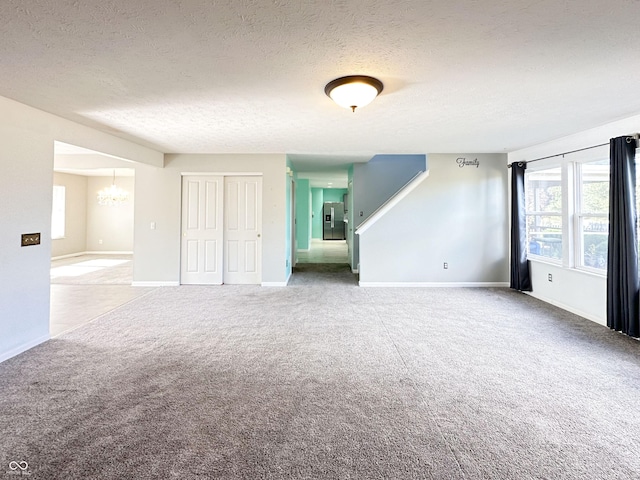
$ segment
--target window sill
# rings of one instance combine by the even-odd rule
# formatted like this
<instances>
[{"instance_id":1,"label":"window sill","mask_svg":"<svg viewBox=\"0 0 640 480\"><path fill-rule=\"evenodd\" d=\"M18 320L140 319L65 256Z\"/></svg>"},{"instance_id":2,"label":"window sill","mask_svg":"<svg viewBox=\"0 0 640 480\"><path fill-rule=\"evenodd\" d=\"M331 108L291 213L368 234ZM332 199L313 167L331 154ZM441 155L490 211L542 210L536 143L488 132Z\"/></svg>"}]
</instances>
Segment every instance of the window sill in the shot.
<instances>
[{"instance_id":1,"label":"window sill","mask_svg":"<svg viewBox=\"0 0 640 480\"><path fill-rule=\"evenodd\" d=\"M564 268L562 262L555 260L542 257L534 256L536 257L528 256L526 260L531 261L538 263L554 266L560 268Z\"/></svg>"},{"instance_id":2,"label":"window sill","mask_svg":"<svg viewBox=\"0 0 640 480\"><path fill-rule=\"evenodd\" d=\"M566 267L561 264L552 261L548 261L543 258L533 258L529 257L528 260L535 263L554 267L565 270L576 272L580 274L588 276L597 278L606 279L607 277L606 272L600 272L580 267Z\"/></svg>"}]
</instances>

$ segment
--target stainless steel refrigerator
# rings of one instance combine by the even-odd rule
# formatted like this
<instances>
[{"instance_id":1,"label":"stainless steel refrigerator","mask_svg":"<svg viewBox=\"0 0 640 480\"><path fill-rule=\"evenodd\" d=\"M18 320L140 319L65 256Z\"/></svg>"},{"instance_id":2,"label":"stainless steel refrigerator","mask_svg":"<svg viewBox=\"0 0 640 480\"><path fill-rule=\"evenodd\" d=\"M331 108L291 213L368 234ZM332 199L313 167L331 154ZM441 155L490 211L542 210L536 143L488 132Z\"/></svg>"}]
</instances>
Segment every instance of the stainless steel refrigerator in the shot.
<instances>
[{"instance_id":1,"label":"stainless steel refrigerator","mask_svg":"<svg viewBox=\"0 0 640 480\"><path fill-rule=\"evenodd\" d=\"M344 208L344 202L326 202L323 207L323 240L345 240Z\"/></svg>"}]
</instances>

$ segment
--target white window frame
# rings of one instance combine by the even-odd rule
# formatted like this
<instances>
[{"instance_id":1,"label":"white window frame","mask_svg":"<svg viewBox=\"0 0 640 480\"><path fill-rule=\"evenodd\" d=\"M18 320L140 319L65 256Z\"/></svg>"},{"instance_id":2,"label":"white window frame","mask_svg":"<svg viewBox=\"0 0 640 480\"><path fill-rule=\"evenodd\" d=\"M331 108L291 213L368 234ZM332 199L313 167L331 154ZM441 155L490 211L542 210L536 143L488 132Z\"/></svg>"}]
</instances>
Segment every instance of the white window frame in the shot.
<instances>
[{"instance_id":1,"label":"white window frame","mask_svg":"<svg viewBox=\"0 0 640 480\"><path fill-rule=\"evenodd\" d=\"M527 169L527 173L556 168L561 168L563 258L561 262L556 259L528 253L527 258L532 261L551 264L588 274L606 277L606 270L582 266L582 237L581 222L583 217L608 217L608 214L594 214L587 212L582 212L581 208L582 172L582 164L609 159L608 144L607 145L591 149L587 149L561 155L529 164ZM637 158L640 158L640 149L637 149ZM637 164L640 169L640 159ZM638 188L640 192L640 184Z\"/></svg>"},{"instance_id":2,"label":"white window frame","mask_svg":"<svg viewBox=\"0 0 640 480\"><path fill-rule=\"evenodd\" d=\"M601 160L608 160L608 156L603 158L587 158L575 161L574 187L575 189L575 203L573 223L575 241L573 242L575 259L575 269L606 277L606 269L600 269L588 266L583 264L584 258L583 221L584 218L602 218L609 221L609 213L599 213L585 212L583 209L583 200L582 196L583 184L583 165Z\"/></svg>"},{"instance_id":3,"label":"white window frame","mask_svg":"<svg viewBox=\"0 0 640 480\"><path fill-rule=\"evenodd\" d=\"M51 229L51 236L52 240L64 239L66 231L66 190L65 186L59 185L53 185L52 202Z\"/></svg>"},{"instance_id":4,"label":"white window frame","mask_svg":"<svg viewBox=\"0 0 640 480\"><path fill-rule=\"evenodd\" d=\"M544 162L540 162L540 164L528 165L525 174L525 197L526 193L527 182L526 178L527 174L547 170L559 168L561 177L561 209L559 213L553 212L525 212L525 218L532 216L544 216L551 217L555 216L559 217L561 221L562 241L562 258L558 259L546 256L529 253L529 246L527 243L527 256L528 260L532 260L540 262L554 264L552 265L562 266L566 260L566 249L567 241L564 239L568 238L564 211L566 202L566 191L565 187L566 179L566 175L565 170L561 164L556 161L555 163ZM527 242L529 236L527 231Z\"/></svg>"}]
</instances>

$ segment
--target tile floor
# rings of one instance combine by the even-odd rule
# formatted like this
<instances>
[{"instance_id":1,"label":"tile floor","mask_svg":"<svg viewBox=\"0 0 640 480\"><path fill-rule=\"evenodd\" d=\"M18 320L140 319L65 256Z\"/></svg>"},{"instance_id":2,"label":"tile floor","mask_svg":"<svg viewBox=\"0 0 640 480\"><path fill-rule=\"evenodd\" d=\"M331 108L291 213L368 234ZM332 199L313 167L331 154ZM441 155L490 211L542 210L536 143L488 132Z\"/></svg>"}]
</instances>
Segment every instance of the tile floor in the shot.
<instances>
[{"instance_id":1,"label":"tile floor","mask_svg":"<svg viewBox=\"0 0 640 480\"><path fill-rule=\"evenodd\" d=\"M349 263L348 250L348 246L345 240L330 240L312 239L311 243L309 252L301 251L297 251L297 263Z\"/></svg>"},{"instance_id":2,"label":"tile floor","mask_svg":"<svg viewBox=\"0 0 640 480\"><path fill-rule=\"evenodd\" d=\"M142 287L132 287L130 283L132 264L132 256L94 255L84 255L52 261L51 303L50 316L50 335L54 337L88 323L111 310L151 291L154 288Z\"/></svg>"}]
</instances>

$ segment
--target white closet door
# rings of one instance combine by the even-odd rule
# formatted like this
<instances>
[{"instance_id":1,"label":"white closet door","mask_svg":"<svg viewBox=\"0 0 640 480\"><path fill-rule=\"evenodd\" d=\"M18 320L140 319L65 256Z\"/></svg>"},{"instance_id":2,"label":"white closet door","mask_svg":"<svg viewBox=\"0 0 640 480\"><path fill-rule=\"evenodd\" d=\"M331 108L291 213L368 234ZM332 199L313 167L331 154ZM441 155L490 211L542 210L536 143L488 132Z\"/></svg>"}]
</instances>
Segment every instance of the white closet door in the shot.
<instances>
[{"instance_id":1,"label":"white closet door","mask_svg":"<svg viewBox=\"0 0 640 480\"><path fill-rule=\"evenodd\" d=\"M224 233L223 216L223 206L224 176L184 176L182 184L182 231L181 254L181 284L223 284L223 237Z\"/></svg>"},{"instance_id":2,"label":"white closet door","mask_svg":"<svg viewBox=\"0 0 640 480\"><path fill-rule=\"evenodd\" d=\"M252 176L227 176L225 180L224 220L225 225L224 234L225 243L224 250L224 284L261 284L262 245L261 241L262 223L262 177Z\"/></svg>"}]
</instances>

